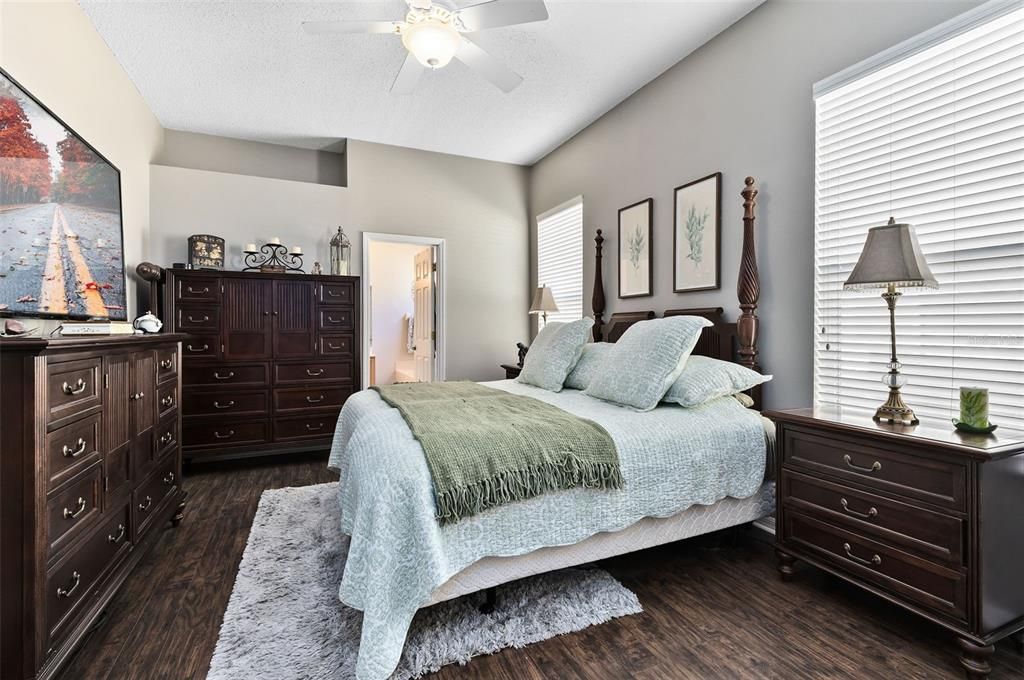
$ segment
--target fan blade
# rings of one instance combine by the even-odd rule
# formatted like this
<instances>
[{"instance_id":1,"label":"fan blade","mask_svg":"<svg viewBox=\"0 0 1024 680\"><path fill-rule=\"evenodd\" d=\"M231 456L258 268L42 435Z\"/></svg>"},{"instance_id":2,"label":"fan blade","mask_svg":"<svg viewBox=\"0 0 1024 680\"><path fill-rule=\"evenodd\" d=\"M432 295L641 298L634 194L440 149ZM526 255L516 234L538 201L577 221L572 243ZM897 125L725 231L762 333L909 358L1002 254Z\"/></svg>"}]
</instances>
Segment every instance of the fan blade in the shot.
<instances>
[{"instance_id":1,"label":"fan blade","mask_svg":"<svg viewBox=\"0 0 1024 680\"><path fill-rule=\"evenodd\" d=\"M344 34L377 33L381 34L396 33L402 22L388 21L325 21L303 22L302 27L308 34Z\"/></svg>"},{"instance_id":2,"label":"fan blade","mask_svg":"<svg viewBox=\"0 0 1024 680\"><path fill-rule=\"evenodd\" d=\"M479 4L466 7L455 12L469 33L485 29L547 20L549 16L543 0L491 0Z\"/></svg>"},{"instance_id":3,"label":"fan blade","mask_svg":"<svg viewBox=\"0 0 1024 680\"><path fill-rule=\"evenodd\" d=\"M467 38L463 37L461 45L455 57L484 77L506 93L514 89L522 82L523 78Z\"/></svg>"},{"instance_id":4,"label":"fan blade","mask_svg":"<svg viewBox=\"0 0 1024 680\"><path fill-rule=\"evenodd\" d=\"M423 72L426 70L410 52L406 58L391 88L391 92L397 94L409 94L413 92Z\"/></svg>"}]
</instances>

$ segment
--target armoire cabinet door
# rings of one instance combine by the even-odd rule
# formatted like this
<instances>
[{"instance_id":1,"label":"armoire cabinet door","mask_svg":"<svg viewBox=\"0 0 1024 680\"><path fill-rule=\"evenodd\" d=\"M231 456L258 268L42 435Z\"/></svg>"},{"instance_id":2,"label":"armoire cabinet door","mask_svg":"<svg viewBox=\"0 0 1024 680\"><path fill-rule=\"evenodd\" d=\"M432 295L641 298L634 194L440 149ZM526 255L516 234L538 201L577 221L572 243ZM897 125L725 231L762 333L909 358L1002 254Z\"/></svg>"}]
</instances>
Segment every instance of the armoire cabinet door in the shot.
<instances>
[{"instance_id":1,"label":"armoire cabinet door","mask_svg":"<svg viewBox=\"0 0 1024 680\"><path fill-rule=\"evenodd\" d=\"M273 344L274 356L278 358L309 357L314 356L316 339L314 309L314 281L298 281L276 280L274 284L273 327Z\"/></svg>"},{"instance_id":2,"label":"armoire cabinet door","mask_svg":"<svg viewBox=\"0 0 1024 680\"><path fill-rule=\"evenodd\" d=\"M131 414L131 422L132 444L134 448L132 456L134 468L132 474L136 482L141 480L144 475L148 473L154 458L153 436L157 417L157 365L155 351L149 350L132 353L130 357L131 365L131 385L129 399Z\"/></svg>"},{"instance_id":3,"label":"armoire cabinet door","mask_svg":"<svg viewBox=\"0 0 1024 680\"><path fill-rule=\"evenodd\" d=\"M104 357L105 388L104 399L104 432L106 453L104 457L105 492L108 500L121 491L130 479L131 471L130 467L132 434L131 415L134 406L131 369L131 354L115 354Z\"/></svg>"},{"instance_id":4,"label":"armoire cabinet door","mask_svg":"<svg viewBox=\"0 0 1024 680\"><path fill-rule=\"evenodd\" d=\"M223 358L228 360L268 359L272 353L271 315L272 281L251 279L225 278L221 280L223 285L222 306L222 334L224 347Z\"/></svg>"}]
</instances>

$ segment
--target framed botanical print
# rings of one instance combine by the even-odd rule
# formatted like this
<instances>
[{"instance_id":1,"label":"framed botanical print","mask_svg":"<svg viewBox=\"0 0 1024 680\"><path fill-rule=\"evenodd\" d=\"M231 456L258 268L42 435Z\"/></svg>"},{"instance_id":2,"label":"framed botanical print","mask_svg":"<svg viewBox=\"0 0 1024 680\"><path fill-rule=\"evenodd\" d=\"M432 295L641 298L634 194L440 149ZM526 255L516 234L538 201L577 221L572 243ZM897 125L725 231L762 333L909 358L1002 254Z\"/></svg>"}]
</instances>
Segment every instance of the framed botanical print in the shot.
<instances>
[{"instance_id":1,"label":"framed botanical print","mask_svg":"<svg viewBox=\"0 0 1024 680\"><path fill-rule=\"evenodd\" d=\"M619 210L618 219L618 298L644 297L652 295L653 281L653 253L652 249L653 199L649 198Z\"/></svg>"},{"instance_id":2,"label":"framed botanical print","mask_svg":"<svg viewBox=\"0 0 1024 680\"><path fill-rule=\"evenodd\" d=\"M719 172L675 188L674 196L673 292L683 292L720 289L721 201L721 173Z\"/></svg>"}]
</instances>

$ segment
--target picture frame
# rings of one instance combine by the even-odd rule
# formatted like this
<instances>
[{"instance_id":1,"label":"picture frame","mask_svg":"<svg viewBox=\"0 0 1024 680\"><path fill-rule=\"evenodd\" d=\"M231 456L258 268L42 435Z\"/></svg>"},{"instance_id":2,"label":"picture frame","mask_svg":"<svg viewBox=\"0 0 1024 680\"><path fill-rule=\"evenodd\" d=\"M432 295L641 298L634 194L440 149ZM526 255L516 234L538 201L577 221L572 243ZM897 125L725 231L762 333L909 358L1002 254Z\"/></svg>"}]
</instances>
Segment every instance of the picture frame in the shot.
<instances>
[{"instance_id":1,"label":"picture frame","mask_svg":"<svg viewBox=\"0 0 1024 680\"><path fill-rule=\"evenodd\" d=\"M218 236L203 234L189 236L188 243L189 255L188 260L192 269L215 270L219 271L224 269L225 253L225 240Z\"/></svg>"},{"instance_id":2,"label":"picture frame","mask_svg":"<svg viewBox=\"0 0 1024 680\"><path fill-rule=\"evenodd\" d=\"M647 198L643 200L620 209L618 213L618 298L623 299L649 296L653 295L653 251L652 247L653 225L653 198Z\"/></svg>"},{"instance_id":3,"label":"picture frame","mask_svg":"<svg viewBox=\"0 0 1024 680\"><path fill-rule=\"evenodd\" d=\"M678 293L721 289L721 172L717 172L674 188L673 201L673 292Z\"/></svg>"}]
</instances>

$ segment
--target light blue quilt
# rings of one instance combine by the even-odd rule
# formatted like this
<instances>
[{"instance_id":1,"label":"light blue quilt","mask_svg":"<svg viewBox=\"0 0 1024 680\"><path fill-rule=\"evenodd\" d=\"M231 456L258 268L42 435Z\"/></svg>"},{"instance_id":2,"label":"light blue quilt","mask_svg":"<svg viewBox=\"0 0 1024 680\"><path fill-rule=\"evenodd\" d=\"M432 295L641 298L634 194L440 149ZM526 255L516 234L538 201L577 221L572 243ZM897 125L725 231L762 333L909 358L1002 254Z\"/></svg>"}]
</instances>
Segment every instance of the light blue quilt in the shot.
<instances>
[{"instance_id":1,"label":"light blue quilt","mask_svg":"<svg viewBox=\"0 0 1024 680\"><path fill-rule=\"evenodd\" d=\"M616 443L624 482L624 488L607 492L574 488L495 508L443 527L435 519L431 480L423 452L399 412L382 401L376 391L364 390L348 399L340 415L328 467L339 472L343 531L352 537L339 595L342 602L364 612L357 670L358 680L382 680L391 675L399 659L414 611L429 601L432 591L458 572L485 556L518 556L542 547L574 544L596 533L623 529L645 517L669 517L695 504L710 505L726 497L745 498L754 494L764 481L766 458L765 432L760 415L727 396L693 409L664 404L650 412L638 412L593 399L574 389L555 393L512 381L484 383L513 393L531 396L603 425Z\"/></svg>"}]
</instances>

